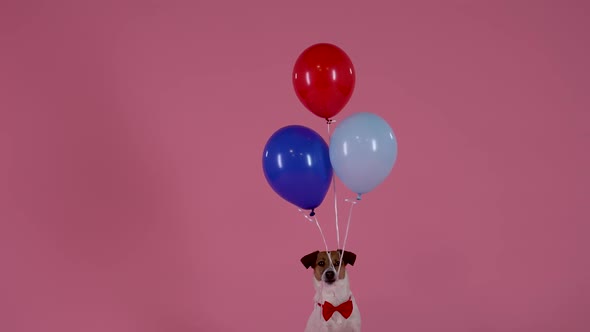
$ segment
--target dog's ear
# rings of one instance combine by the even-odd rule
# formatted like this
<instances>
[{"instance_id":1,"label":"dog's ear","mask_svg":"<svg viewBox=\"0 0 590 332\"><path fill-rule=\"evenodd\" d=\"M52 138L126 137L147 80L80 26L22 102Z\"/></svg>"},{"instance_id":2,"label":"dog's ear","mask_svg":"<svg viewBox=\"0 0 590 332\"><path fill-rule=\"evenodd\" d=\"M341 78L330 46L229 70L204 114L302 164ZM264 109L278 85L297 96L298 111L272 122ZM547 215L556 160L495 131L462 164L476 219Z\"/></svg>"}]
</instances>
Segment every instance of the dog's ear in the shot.
<instances>
[{"instance_id":1,"label":"dog's ear","mask_svg":"<svg viewBox=\"0 0 590 332\"><path fill-rule=\"evenodd\" d=\"M356 254L355 254L352 252L348 251L344 251L344 254L340 248L338 251L340 254L342 258L343 264L347 265L348 264L354 266L354 264L356 260Z\"/></svg>"},{"instance_id":2,"label":"dog's ear","mask_svg":"<svg viewBox=\"0 0 590 332\"><path fill-rule=\"evenodd\" d=\"M302 258L301 259L302 264L304 265L307 270L310 267L314 267L315 269L315 265L317 258L318 253L319 255L319 251L315 251L307 255Z\"/></svg>"}]
</instances>

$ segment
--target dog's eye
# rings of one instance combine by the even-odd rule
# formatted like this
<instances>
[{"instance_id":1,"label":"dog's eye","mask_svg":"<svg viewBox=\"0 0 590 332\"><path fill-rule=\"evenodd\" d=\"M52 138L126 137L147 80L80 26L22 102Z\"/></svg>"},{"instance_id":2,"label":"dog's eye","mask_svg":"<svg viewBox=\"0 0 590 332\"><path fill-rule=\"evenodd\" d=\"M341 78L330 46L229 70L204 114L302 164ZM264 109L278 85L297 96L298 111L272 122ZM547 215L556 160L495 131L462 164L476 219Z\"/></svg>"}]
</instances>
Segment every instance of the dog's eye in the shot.
<instances>
[{"instance_id":1,"label":"dog's eye","mask_svg":"<svg viewBox=\"0 0 590 332\"><path fill-rule=\"evenodd\" d=\"M340 261L336 261L334 264L336 267L340 265Z\"/></svg>"},{"instance_id":2,"label":"dog's eye","mask_svg":"<svg viewBox=\"0 0 590 332\"><path fill-rule=\"evenodd\" d=\"M318 261L318 265L323 267L324 265L325 267L325 262L324 261L320 261L319 263Z\"/></svg>"}]
</instances>

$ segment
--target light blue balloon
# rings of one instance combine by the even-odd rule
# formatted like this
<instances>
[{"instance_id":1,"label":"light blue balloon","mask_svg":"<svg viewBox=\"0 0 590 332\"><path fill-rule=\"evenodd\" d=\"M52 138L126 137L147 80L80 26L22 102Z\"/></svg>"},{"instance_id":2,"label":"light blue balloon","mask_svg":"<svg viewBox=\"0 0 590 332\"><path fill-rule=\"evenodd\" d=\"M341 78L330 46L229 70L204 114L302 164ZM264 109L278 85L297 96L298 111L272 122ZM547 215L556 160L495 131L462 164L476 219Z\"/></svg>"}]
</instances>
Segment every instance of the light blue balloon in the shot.
<instances>
[{"instance_id":1,"label":"light blue balloon","mask_svg":"<svg viewBox=\"0 0 590 332\"><path fill-rule=\"evenodd\" d=\"M364 194L371 191L385 180L390 173L396 160L398 149L396 137L392 129L386 121L375 114L367 112L362 112L351 115L338 124L330 139L329 153L332 166L335 173L348 188L358 194L358 199Z\"/></svg>"}]
</instances>

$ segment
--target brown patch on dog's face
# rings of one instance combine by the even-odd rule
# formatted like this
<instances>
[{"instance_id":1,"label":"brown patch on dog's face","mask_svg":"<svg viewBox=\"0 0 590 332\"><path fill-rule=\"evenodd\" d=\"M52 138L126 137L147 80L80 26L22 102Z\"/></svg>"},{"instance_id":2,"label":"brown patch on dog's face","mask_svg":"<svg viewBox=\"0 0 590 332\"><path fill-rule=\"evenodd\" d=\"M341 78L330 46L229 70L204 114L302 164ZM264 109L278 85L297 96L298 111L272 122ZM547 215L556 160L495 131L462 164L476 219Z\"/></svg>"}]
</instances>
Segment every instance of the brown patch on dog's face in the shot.
<instances>
[{"instance_id":1,"label":"brown patch on dog's face","mask_svg":"<svg viewBox=\"0 0 590 332\"><path fill-rule=\"evenodd\" d=\"M353 265L356 260L356 255L353 253L345 250L342 259L342 263L340 257L342 250L337 251L332 251L328 254L325 250L321 252L317 251L304 256L301 260L306 268L313 267L316 280L321 281L325 271L331 267L336 271L340 270L338 278L339 279L345 278L346 268L347 264Z\"/></svg>"}]
</instances>

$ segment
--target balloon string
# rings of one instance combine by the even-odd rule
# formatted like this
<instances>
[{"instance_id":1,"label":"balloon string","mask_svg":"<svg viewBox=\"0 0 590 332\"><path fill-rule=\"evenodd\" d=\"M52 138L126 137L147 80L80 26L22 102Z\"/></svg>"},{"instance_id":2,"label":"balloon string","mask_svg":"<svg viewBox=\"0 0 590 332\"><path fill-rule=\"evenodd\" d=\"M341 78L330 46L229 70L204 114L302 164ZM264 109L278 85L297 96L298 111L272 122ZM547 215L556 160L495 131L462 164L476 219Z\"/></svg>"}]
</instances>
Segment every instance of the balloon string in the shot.
<instances>
[{"instance_id":1,"label":"balloon string","mask_svg":"<svg viewBox=\"0 0 590 332\"><path fill-rule=\"evenodd\" d=\"M309 215L308 217L308 214L301 209L298 209L299 212L302 213L303 217L307 219L308 221L313 222L314 222L312 218L311 219Z\"/></svg>"},{"instance_id":2,"label":"balloon string","mask_svg":"<svg viewBox=\"0 0 590 332\"><path fill-rule=\"evenodd\" d=\"M333 182L334 194L334 201L335 217L337 241L338 248L340 248L340 234L339 227L338 210L337 197L336 184L335 177L333 177L332 182Z\"/></svg>"},{"instance_id":3,"label":"balloon string","mask_svg":"<svg viewBox=\"0 0 590 332\"><path fill-rule=\"evenodd\" d=\"M319 230L323 240L326 250L327 254L328 252L328 257L330 261L330 266L334 266L333 265L331 257L331 254L329 254L329 251L327 243L321 227L316 216L315 218L314 216L315 222Z\"/></svg>"},{"instance_id":4,"label":"balloon string","mask_svg":"<svg viewBox=\"0 0 590 332\"><path fill-rule=\"evenodd\" d=\"M351 205L350 206L348 219L347 224L344 241L341 253L340 254L340 260L342 263L346 244L349 232L350 225L353 207L357 204L358 200L349 199L345 199L345 201L350 203ZM341 263L338 268L338 276L340 272L340 267L344 264Z\"/></svg>"},{"instance_id":5,"label":"balloon string","mask_svg":"<svg viewBox=\"0 0 590 332\"><path fill-rule=\"evenodd\" d=\"M336 180L334 174L332 177L332 183L334 195L334 199L335 221L336 230L337 244L337 248L340 248L340 233L339 228L338 207L338 203L336 185ZM331 130L330 132L331 125L335 120L331 119L328 119L327 121L328 137L329 135L328 140L330 137Z\"/></svg>"},{"instance_id":6,"label":"balloon string","mask_svg":"<svg viewBox=\"0 0 590 332\"><path fill-rule=\"evenodd\" d=\"M318 228L323 241L326 249L326 252L329 252L327 243L322 229L316 216L313 219L306 214L302 209L297 210L309 221L311 222L315 222ZM332 264L331 255L328 255L331 264Z\"/></svg>"}]
</instances>

